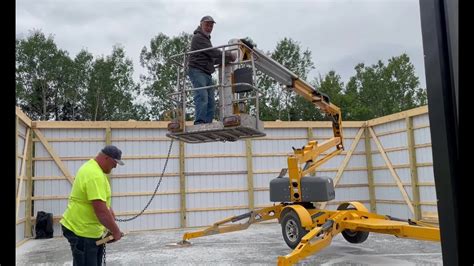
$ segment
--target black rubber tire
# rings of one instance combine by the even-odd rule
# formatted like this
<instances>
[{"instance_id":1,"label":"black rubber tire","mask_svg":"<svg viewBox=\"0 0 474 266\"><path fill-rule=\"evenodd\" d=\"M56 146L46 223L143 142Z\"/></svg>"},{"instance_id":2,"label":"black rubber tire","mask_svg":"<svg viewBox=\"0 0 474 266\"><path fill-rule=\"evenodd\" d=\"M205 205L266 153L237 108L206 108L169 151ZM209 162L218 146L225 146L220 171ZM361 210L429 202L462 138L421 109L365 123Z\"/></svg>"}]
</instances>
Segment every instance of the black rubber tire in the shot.
<instances>
[{"instance_id":1,"label":"black rubber tire","mask_svg":"<svg viewBox=\"0 0 474 266\"><path fill-rule=\"evenodd\" d=\"M362 243L367 240L368 236L369 236L369 232L361 231L354 231L346 229L347 230L342 231L341 233L346 240L347 241L351 243L356 244ZM338 208L338 210L356 210L356 208L351 205L344 208Z\"/></svg>"},{"instance_id":2,"label":"black rubber tire","mask_svg":"<svg viewBox=\"0 0 474 266\"><path fill-rule=\"evenodd\" d=\"M291 210L284 214L284 216L281 221L282 233L284 239L286 243L291 249L295 249L301 241L302 237L306 235L309 231L303 228L301 224L300 220L296 212Z\"/></svg>"},{"instance_id":3,"label":"black rubber tire","mask_svg":"<svg viewBox=\"0 0 474 266\"><path fill-rule=\"evenodd\" d=\"M355 244L363 243L368 238L369 232L359 231L352 231L347 229L341 232L344 238L349 242Z\"/></svg>"}]
</instances>

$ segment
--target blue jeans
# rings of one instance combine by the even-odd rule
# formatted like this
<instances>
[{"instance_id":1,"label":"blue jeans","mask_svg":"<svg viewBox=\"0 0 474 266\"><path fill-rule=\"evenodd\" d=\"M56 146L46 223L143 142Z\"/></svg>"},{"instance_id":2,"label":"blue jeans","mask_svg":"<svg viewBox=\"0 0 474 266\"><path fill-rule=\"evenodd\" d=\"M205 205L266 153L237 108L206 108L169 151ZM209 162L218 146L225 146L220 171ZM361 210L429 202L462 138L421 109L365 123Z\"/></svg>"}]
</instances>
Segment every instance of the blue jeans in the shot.
<instances>
[{"instance_id":1,"label":"blue jeans","mask_svg":"<svg viewBox=\"0 0 474 266\"><path fill-rule=\"evenodd\" d=\"M73 266L87 266L91 265L94 266L98 266L102 265L103 253L104 252L103 245L97 246L95 242L100 239L89 238L78 236L71 231L67 228L62 225L62 229L64 237L68 240L70 245L73 257Z\"/></svg>"},{"instance_id":2,"label":"blue jeans","mask_svg":"<svg viewBox=\"0 0 474 266\"><path fill-rule=\"evenodd\" d=\"M195 119L194 124L211 123L215 113L215 88L207 88L209 89L204 89L193 91L194 96L195 112ZM188 71L188 75L194 88L209 86L214 85L212 81L212 77L206 73L198 69L190 67Z\"/></svg>"}]
</instances>

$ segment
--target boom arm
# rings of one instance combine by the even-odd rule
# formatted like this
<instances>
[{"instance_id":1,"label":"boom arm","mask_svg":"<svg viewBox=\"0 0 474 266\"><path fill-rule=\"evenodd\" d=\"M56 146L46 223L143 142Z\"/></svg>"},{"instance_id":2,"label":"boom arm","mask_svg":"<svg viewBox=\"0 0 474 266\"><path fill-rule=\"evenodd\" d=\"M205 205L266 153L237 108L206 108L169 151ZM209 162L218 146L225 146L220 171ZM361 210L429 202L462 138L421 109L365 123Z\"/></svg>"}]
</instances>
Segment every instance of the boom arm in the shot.
<instances>
[{"instance_id":1,"label":"boom arm","mask_svg":"<svg viewBox=\"0 0 474 266\"><path fill-rule=\"evenodd\" d=\"M241 60L249 59L253 55L256 68L279 82L279 83L288 87L307 100L311 102L328 117L332 119L333 137L319 144L317 141L311 141L301 149L294 149L294 154L288 158L288 168L291 190L291 202L301 202L301 186L300 182L302 177L315 171L317 167L327 161L331 158L341 153L343 149L342 122L341 109L329 101L329 97L318 91L309 84L302 80L295 74L247 42L241 41L239 46L241 54ZM334 146L336 149L318 160L317 157ZM298 165L304 163L305 165L302 170Z\"/></svg>"}]
</instances>

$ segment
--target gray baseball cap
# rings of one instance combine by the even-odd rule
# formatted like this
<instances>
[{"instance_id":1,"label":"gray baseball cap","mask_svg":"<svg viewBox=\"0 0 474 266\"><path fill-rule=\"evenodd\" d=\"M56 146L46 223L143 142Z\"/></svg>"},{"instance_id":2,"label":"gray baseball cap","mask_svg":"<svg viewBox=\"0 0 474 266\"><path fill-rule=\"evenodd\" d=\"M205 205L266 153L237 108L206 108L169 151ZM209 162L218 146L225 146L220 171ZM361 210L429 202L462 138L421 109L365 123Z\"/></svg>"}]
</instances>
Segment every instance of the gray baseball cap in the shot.
<instances>
[{"instance_id":1,"label":"gray baseball cap","mask_svg":"<svg viewBox=\"0 0 474 266\"><path fill-rule=\"evenodd\" d=\"M200 22L210 21L211 22L216 23L212 17L210 16L204 16L201 20Z\"/></svg>"},{"instance_id":2,"label":"gray baseball cap","mask_svg":"<svg viewBox=\"0 0 474 266\"><path fill-rule=\"evenodd\" d=\"M100 151L103 153L112 158L120 165L124 165L124 163L121 159L122 151L113 145L107 145Z\"/></svg>"}]
</instances>

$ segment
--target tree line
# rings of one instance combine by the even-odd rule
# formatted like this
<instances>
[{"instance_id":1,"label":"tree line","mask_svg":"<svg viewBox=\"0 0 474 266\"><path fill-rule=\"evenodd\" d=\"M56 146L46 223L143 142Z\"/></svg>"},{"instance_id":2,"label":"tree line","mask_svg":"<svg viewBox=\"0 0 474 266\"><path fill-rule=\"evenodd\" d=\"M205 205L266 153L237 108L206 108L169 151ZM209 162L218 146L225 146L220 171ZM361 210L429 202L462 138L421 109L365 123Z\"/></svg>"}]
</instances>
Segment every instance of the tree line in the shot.
<instances>
[{"instance_id":1,"label":"tree line","mask_svg":"<svg viewBox=\"0 0 474 266\"><path fill-rule=\"evenodd\" d=\"M134 67L121 45L113 45L111 55L95 56L83 48L73 59L67 52L56 45L52 35L47 36L39 30L32 30L27 37L16 39L16 104L33 120L79 121L126 120L166 120L173 105L169 95L177 87L178 65L168 63L168 57L188 50L192 35L185 33L171 37L161 33L151 39L149 45L143 47L140 54L140 65L146 70L137 83L133 78ZM343 120L366 120L398 112L427 104L426 88L420 88L419 78L415 74L415 69L408 56L404 54L392 57L385 63L381 60L371 65L360 63L354 67L355 73L345 85L334 69L308 82L307 78L310 71L316 68L309 49L303 50L298 42L290 38L284 38L276 44L275 50L265 53L320 91L328 95L331 101L342 109ZM266 121L324 120L323 115L315 109L314 105L301 97L290 89L281 87L276 81L257 70L256 86L261 92L259 100L260 119ZM192 109L186 116L192 119ZM191 94L186 100L191 102Z\"/></svg>"}]
</instances>

